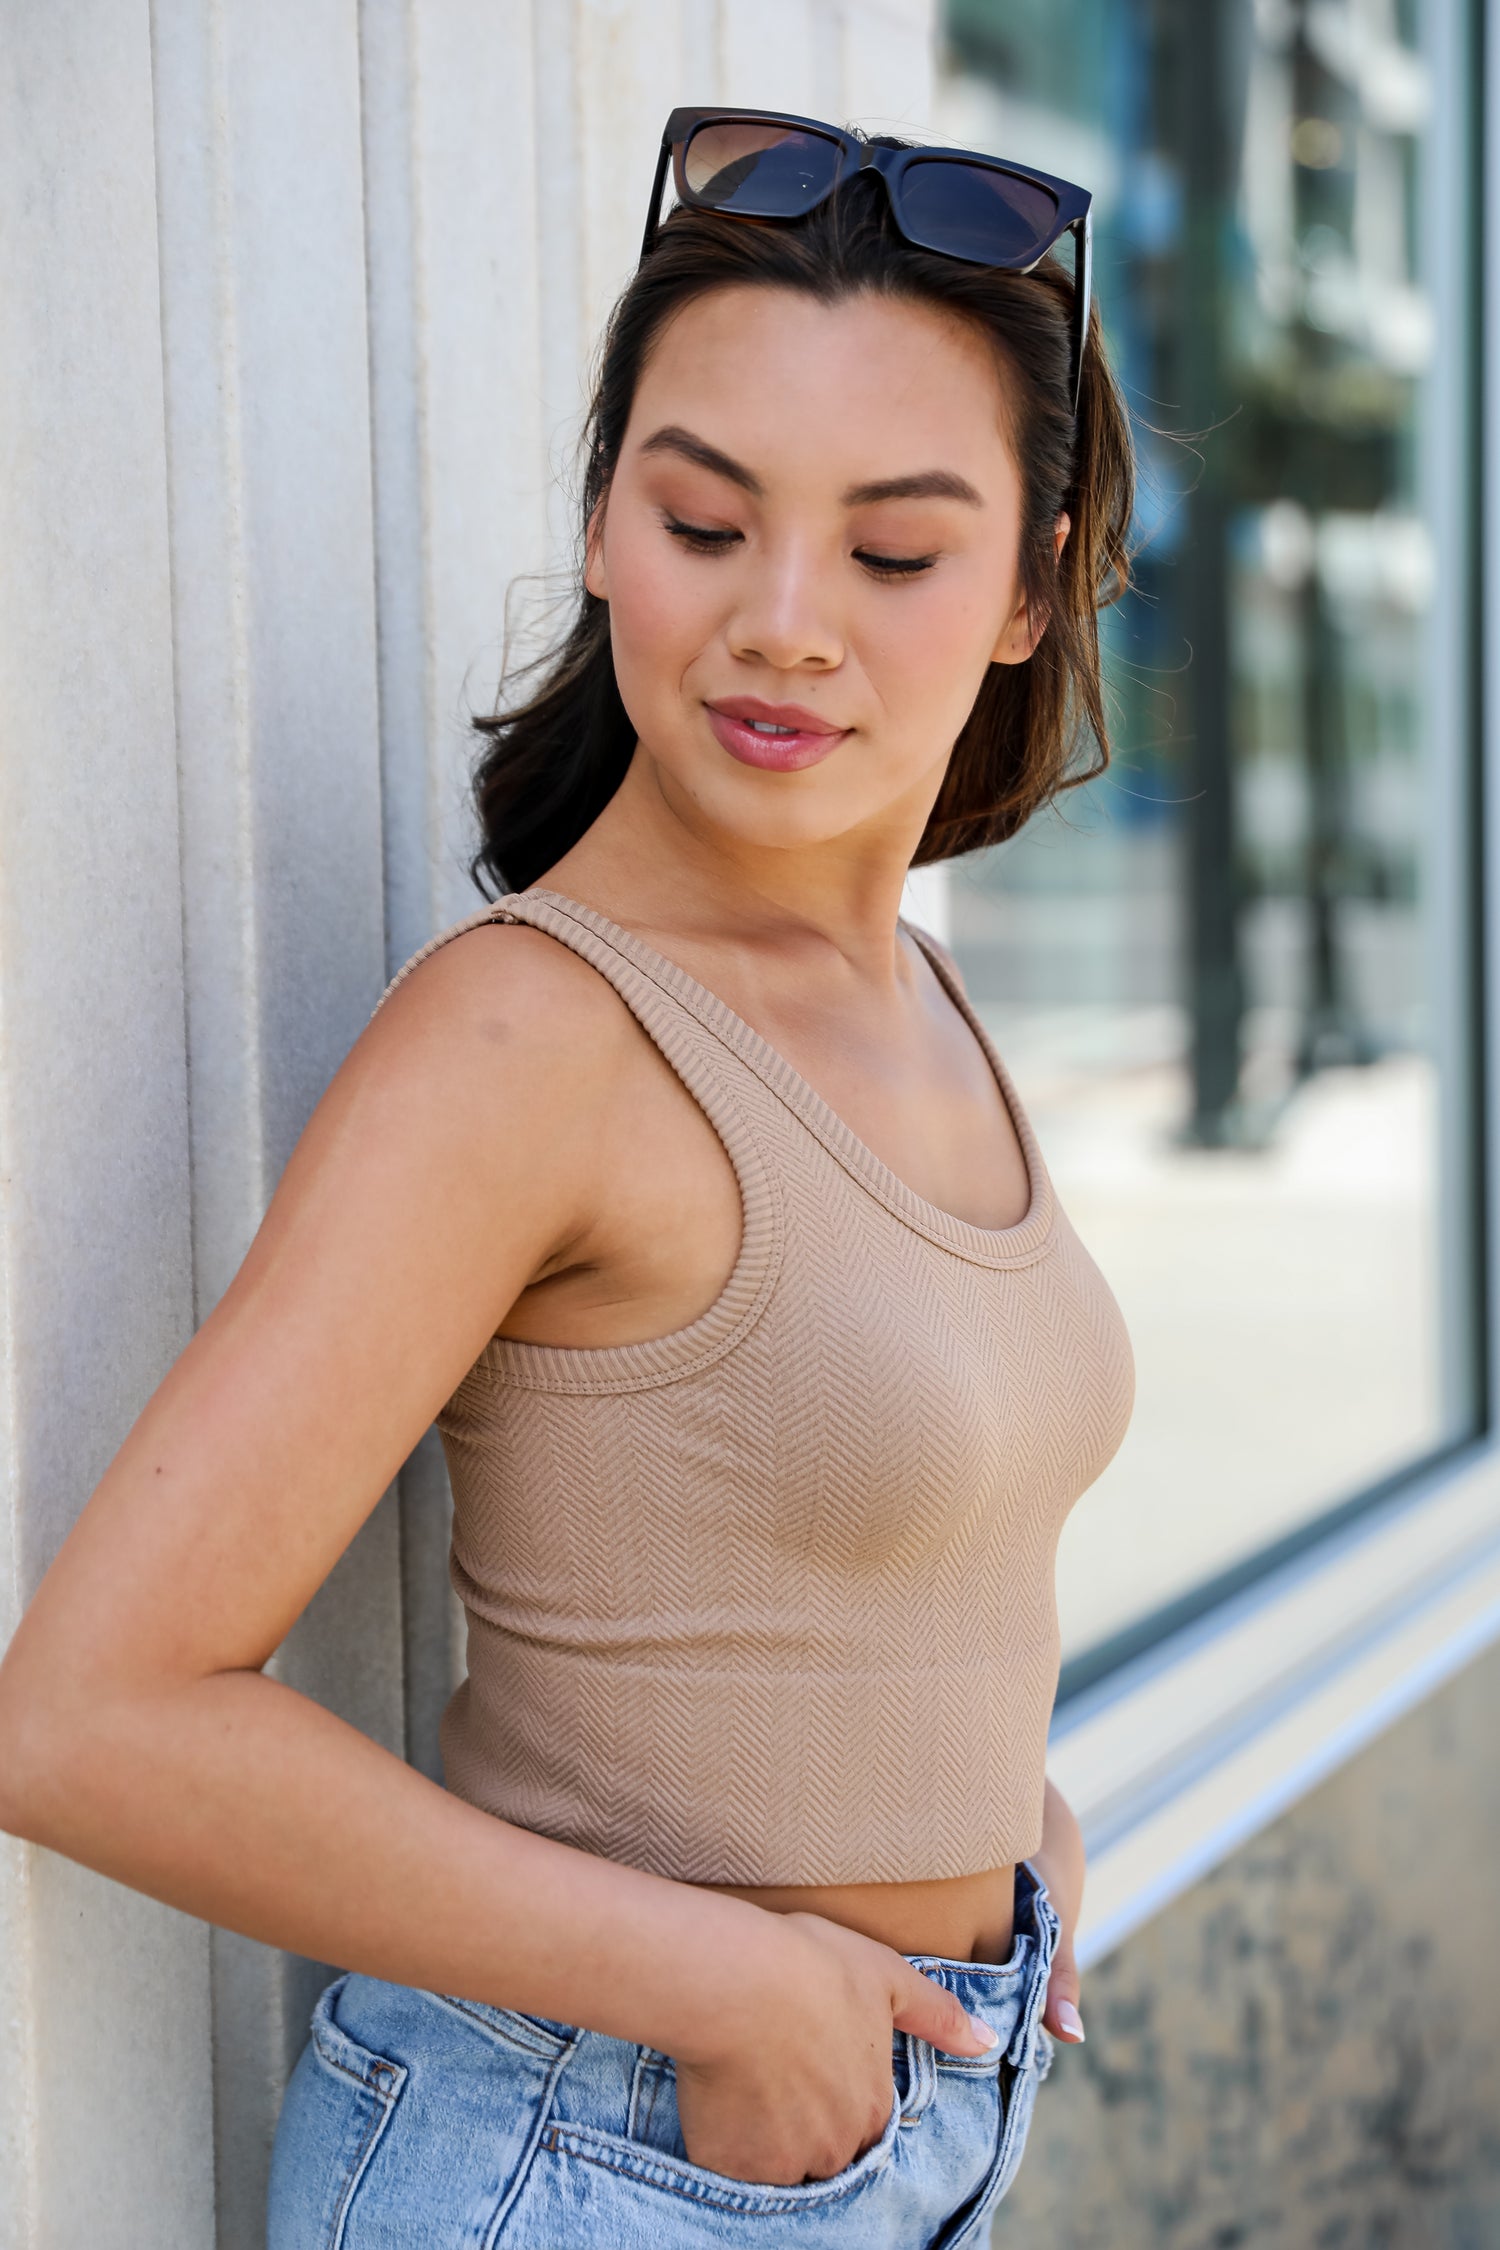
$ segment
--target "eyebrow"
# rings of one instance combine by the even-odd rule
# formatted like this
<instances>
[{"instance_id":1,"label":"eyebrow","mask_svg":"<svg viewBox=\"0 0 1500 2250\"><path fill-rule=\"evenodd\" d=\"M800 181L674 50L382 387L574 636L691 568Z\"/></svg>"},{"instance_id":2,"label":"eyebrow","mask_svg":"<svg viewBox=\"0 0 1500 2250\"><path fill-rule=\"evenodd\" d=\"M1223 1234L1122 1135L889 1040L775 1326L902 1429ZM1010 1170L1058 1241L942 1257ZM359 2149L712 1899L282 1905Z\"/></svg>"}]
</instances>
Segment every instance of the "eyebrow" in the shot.
<instances>
[{"instance_id":1,"label":"eyebrow","mask_svg":"<svg viewBox=\"0 0 1500 2250\"><path fill-rule=\"evenodd\" d=\"M956 471L935 469L849 487L842 496L842 505L852 507L906 499L949 498L977 508L984 505L980 492ZM723 478L755 497L763 497L765 487L750 469L679 425L667 425L654 432L641 446L642 454L673 453Z\"/></svg>"},{"instance_id":2,"label":"eyebrow","mask_svg":"<svg viewBox=\"0 0 1500 2250\"><path fill-rule=\"evenodd\" d=\"M936 469L905 476L871 482L847 490L842 496L844 505L850 507L904 499L951 498L975 507L983 507L981 494L965 478L952 471Z\"/></svg>"},{"instance_id":3,"label":"eyebrow","mask_svg":"<svg viewBox=\"0 0 1500 2250\"><path fill-rule=\"evenodd\" d=\"M642 443L641 453L671 452L726 479L756 497L764 497L764 488L760 480L748 469L681 426L669 425L659 429Z\"/></svg>"}]
</instances>

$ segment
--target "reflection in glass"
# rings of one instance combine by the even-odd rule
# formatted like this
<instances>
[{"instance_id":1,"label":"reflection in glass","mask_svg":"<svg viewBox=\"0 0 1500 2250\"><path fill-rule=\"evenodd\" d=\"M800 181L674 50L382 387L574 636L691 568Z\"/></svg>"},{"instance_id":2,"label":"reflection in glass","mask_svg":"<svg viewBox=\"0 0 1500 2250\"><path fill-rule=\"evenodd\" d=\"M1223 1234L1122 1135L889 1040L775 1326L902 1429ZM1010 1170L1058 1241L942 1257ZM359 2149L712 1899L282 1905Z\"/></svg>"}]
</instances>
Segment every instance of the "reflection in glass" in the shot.
<instances>
[{"instance_id":1,"label":"reflection in glass","mask_svg":"<svg viewBox=\"0 0 1500 2250\"><path fill-rule=\"evenodd\" d=\"M944 129L955 139L1095 188L1100 303L1137 420L1145 471L1136 590L1107 623L1117 751L1112 771L1004 847L953 871L953 939L968 981L1029 1102L1066 1206L1121 1297L1138 1352L1138 1415L1121 1456L1074 1513L1059 1563L1066 1654L1079 1658L1474 1428L1478 1409L1471 1112L1469 807L1463 523L1471 481L1464 450L1462 185L1465 140L1458 0L949 0Z\"/></svg>"}]
</instances>

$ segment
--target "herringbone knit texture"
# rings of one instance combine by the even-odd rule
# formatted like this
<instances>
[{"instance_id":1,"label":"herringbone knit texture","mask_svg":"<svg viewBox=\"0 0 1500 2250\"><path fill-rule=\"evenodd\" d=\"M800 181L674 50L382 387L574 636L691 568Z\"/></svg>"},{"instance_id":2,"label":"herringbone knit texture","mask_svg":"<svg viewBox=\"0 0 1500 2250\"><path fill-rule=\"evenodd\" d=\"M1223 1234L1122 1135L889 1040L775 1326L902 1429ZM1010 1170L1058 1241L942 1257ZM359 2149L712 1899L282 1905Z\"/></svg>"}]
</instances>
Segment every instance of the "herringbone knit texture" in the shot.
<instances>
[{"instance_id":1,"label":"herringbone knit texture","mask_svg":"<svg viewBox=\"0 0 1500 2250\"><path fill-rule=\"evenodd\" d=\"M1053 1556L1065 1514L1118 1447L1133 1401L1131 1352L1116 1302L1058 1206L1030 1123L941 946L912 929L988 1057L1021 1138L1031 1182L1030 1210L1016 1227L985 1231L938 1210L902 1185L763 1039L687 973L591 909L536 888L507 896L434 940L406 966L484 920L523 922L560 940L606 976L707 1114L736 1169L744 1208L741 1252L727 1287L706 1314L665 1339L576 1350L494 1338L438 1417L455 1499L454 1580L468 1614L468 1673L442 1723L446 1783L458 1795L523 1826L672 1878L752 1884L824 1884L954 1877L1026 1857L1040 1843L1045 1746L1058 1669Z\"/></svg>"}]
</instances>

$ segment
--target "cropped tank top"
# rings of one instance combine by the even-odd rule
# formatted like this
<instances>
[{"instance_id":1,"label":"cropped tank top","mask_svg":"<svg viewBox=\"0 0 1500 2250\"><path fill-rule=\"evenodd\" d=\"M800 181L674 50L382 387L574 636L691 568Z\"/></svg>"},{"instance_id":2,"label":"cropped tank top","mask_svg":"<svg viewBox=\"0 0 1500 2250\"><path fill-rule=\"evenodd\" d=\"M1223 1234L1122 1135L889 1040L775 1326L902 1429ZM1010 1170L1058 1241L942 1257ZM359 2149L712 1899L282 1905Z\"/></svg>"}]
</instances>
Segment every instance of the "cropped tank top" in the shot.
<instances>
[{"instance_id":1,"label":"cropped tank top","mask_svg":"<svg viewBox=\"0 0 1500 2250\"><path fill-rule=\"evenodd\" d=\"M1117 1303L1059 1207L1031 1125L943 947L906 923L981 1046L1013 1119L1030 1177L1030 1206L1018 1225L988 1231L930 1205L896 1178L770 1045L687 972L594 910L540 887L507 895L429 941L386 990L441 944L486 922L523 923L560 941L607 979L706 1115L738 1176L743 1236L731 1275L711 1308L673 1334L620 1346L567 1348L494 1337L437 1418L455 1501L451 1575L467 1614L467 1676L445 1711L440 1740L449 1790L509 1822L672 1879L749 1885L818 1885L956 1877L1027 1857L1040 1843L1047 1731L1059 1672L1054 1551L1066 1513L1115 1452L1132 1408L1132 1356Z\"/></svg>"}]
</instances>

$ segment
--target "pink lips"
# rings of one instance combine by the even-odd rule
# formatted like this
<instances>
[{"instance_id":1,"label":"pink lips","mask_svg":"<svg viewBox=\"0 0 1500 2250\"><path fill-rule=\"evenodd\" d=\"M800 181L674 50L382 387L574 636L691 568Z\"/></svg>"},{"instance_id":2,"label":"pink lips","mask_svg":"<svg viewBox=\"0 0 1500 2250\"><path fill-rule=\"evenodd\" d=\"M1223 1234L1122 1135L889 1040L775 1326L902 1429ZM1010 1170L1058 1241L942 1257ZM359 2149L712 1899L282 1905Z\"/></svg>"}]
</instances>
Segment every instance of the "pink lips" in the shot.
<instances>
[{"instance_id":1,"label":"pink lips","mask_svg":"<svg viewBox=\"0 0 1500 2250\"><path fill-rule=\"evenodd\" d=\"M773 771L793 771L812 766L831 753L850 730L833 726L802 706L769 704L755 697L732 697L706 705L710 726L721 746L741 763Z\"/></svg>"}]
</instances>

